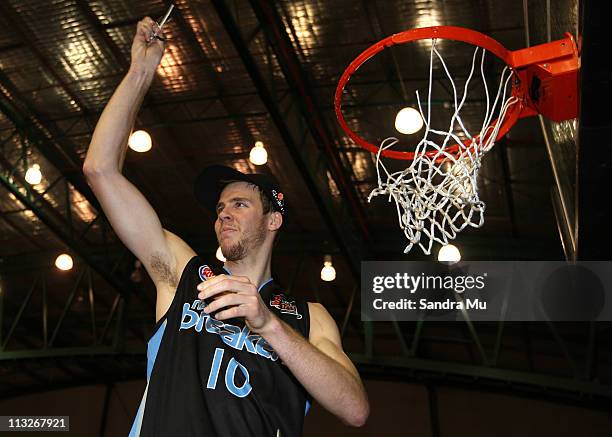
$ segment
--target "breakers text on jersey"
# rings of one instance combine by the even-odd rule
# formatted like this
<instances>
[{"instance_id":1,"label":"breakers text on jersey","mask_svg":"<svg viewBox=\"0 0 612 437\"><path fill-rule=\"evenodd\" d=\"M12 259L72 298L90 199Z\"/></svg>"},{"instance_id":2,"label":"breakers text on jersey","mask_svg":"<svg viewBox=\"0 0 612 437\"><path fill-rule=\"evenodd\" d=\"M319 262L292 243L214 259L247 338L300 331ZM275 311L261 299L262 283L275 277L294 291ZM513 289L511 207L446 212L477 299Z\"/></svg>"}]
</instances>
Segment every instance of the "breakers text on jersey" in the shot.
<instances>
[{"instance_id":1,"label":"breakers text on jersey","mask_svg":"<svg viewBox=\"0 0 612 437\"><path fill-rule=\"evenodd\" d=\"M184 303L181 321L180 330L185 330L193 328L198 332L201 332L203 328L209 333L219 335L222 341L229 346L238 350L245 350L250 353L255 354L274 361L278 360L278 356L266 340L259 335L251 333L247 325L242 328L217 320L201 309L206 306L206 302L199 300L194 300L193 304ZM199 314L196 310L200 310Z\"/></svg>"}]
</instances>

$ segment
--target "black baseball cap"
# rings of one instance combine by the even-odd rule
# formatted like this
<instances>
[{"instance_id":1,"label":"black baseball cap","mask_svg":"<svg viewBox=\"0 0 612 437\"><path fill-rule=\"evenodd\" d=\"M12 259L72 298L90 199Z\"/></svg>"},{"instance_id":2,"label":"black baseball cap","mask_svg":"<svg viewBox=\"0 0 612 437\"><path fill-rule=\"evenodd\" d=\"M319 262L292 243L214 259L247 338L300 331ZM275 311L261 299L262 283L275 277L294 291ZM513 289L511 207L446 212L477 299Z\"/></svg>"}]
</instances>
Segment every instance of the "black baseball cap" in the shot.
<instances>
[{"instance_id":1,"label":"black baseball cap","mask_svg":"<svg viewBox=\"0 0 612 437\"><path fill-rule=\"evenodd\" d=\"M281 213L283 217L283 222L287 222L287 210L284 195L277 181L272 177L264 174L256 173L246 174L227 166L219 165L212 165L203 169L196 179L194 186L194 191L196 199L206 208L213 212L216 212L216 207L223 189L228 183L236 181L243 181L254 185L260 188L265 195L271 200L275 210Z\"/></svg>"}]
</instances>

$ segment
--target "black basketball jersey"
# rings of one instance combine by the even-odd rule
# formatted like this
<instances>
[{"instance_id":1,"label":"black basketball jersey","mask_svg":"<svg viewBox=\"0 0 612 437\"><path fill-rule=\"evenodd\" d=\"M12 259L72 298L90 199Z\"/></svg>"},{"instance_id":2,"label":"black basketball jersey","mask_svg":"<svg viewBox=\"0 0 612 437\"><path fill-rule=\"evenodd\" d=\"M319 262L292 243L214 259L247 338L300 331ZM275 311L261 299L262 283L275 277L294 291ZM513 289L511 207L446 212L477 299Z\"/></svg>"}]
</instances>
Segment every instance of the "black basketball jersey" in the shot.
<instances>
[{"instance_id":1,"label":"black basketball jersey","mask_svg":"<svg viewBox=\"0 0 612 437\"><path fill-rule=\"evenodd\" d=\"M216 274L229 272L204 264L198 256L189 261L182 274L174 298L167 312L158 322L148 344L147 385L129 436L209 436L213 437L252 436L284 437L301 435L304 416L309 406L307 393L267 342L259 335L251 332L241 319L219 321L202 309L207 305L198 298L196 285ZM271 279L258 290L263 300L276 315L308 339L309 333L309 313L307 303L286 294Z\"/></svg>"}]
</instances>

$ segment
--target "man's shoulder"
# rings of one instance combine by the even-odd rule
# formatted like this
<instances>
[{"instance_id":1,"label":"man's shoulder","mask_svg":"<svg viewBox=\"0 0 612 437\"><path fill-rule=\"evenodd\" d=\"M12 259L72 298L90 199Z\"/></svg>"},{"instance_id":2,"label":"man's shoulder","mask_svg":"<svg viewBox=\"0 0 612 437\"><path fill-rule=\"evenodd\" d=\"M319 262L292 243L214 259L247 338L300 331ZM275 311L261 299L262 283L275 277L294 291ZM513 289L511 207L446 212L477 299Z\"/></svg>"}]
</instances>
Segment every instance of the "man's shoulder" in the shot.
<instances>
[{"instance_id":1,"label":"man's shoulder","mask_svg":"<svg viewBox=\"0 0 612 437\"><path fill-rule=\"evenodd\" d=\"M315 313L319 314L324 312L327 313L327 311L323 305L317 302L312 302L308 301L307 304L311 313L311 314Z\"/></svg>"},{"instance_id":2,"label":"man's shoulder","mask_svg":"<svg viewBox=\"0 0 612 437\"><path fill-rule=\"evenodd\" d=\"M310 315L310 324L309 341L315 345L322 340L328 340L338 344L340 339L338 327L335 321L322 304L314 302L308 302L308 306Z\"/></svg>"},{"instance_id":3,"label":"man's shoulder","mask_svg":"<svg viewBox=\"0 0 612 437\"><path fill-rule=\"evenodd\" d=\"M326 322L332 321L335 325L335 322L327 310L322 304L315 302L307 302L308 307L311 319L315 318L316 319L321 321Z\"/></svg>"},{"instance_id":4,"label":"man's shoulder","mask_svg":"<svg viewBox=\"0 0 612 437\"><path fill-rule=\"evenodd\" d=\"M311 326L314 325L323 331L329 330L332 326L336 330L336 323L332 317L323 305L319 303L315 302L307 302L308 307L311 321Z\"/></svg>"}]
</instances>

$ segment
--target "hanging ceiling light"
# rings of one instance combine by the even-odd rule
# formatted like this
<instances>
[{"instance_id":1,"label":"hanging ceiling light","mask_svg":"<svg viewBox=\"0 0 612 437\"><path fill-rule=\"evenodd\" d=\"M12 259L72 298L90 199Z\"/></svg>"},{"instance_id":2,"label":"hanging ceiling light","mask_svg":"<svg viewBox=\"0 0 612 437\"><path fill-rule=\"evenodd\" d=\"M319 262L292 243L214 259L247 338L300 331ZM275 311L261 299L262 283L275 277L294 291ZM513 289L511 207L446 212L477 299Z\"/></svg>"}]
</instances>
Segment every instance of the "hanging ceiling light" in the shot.
<instances>
[{"instance_id":1,"label":"hanging ceiling light","mask_svg":"<svg viewBox=\"0 0 612 437\"><path fill-rule=\"evenodd\" d=\"M264 146L263 142L257 141L254 146L251 150L249 156L249 161L255 165L263 165L267 163L268 154Z\"/></svg>"},{"instance_id":2,"label":"hanging ceiling light","mask_svg":"<svg viewBox=\"0 0 612 437\"><path fill-rule=\"evenodd\" d=\"M137 152L143 153L149 151L152 147L152 140L150 135L146 131L142 130L137 130L132 133L129 138L128 144L131 149Z\"/></svg>"},{"instance_id":3,"label":"hanging ceiling light","mask_svg":"<svg viewBox=\"0 0 612 437\"><path fill-rule=\"evenodd\" d=\"M220 245L217 250L215 255L218 260L222 262L226 262L226 259L223 254Z\"/></svg>"},{"instance_id":4,"label":"hanging ceiling light","mask_svg":"<svg viewBox=\"0 0 612 437\"><path fill-rule=\"evenodd\" d=\"M25 176L25 180L31 185L35 185L39 184L42 180L42 174L40 170L40 166L37 164L33 164L26 172Z\"/></svg>"},{"instance_id":5,"label":"hanging ceiling light","mask_svg":"<svg viewBox=\"0 0 612 437\"><path fill-rule=\"evenodd\" d=\"M57 257L55 261L55 265L59 270L66 271L71 270L73 267L73 260L71 256L67 254L63 253Z\"/></svg>"},{"instance_id":6,"label":"hanging ceiling light","mask_svg":"<svg viewBox=\"0 0 612 437\"><path fill-rule=\"evenodd\" d=\"M452 244L448 244L441 247L438 253L438 261L442 262L455 263L461 260L461 256L460 252L458 248Z\"/></svg>"},{"instance_id":7,"label":"hanging ceiling light","mask_svg":"<svg viewBox=\"0 0 612 437\"><path fill-rule=\"evenodd\" d=\"M336 271L332 264L332 260L331 255L325 255L324 260L324 265L321 271L321 278L323 281L330 282L335 280L336 278Z\"/></svg>"},{"instance_id":8,"label":"hanging ceiling light","mask_svg":"<svg viewBox=\"0 0 612 437\"><path fill-rule=\"evenodd\" d=\"M411 134L415 133L420 130L423 126L423 120L419 111L414 108L410 107L405 107L397 113L395 120L395 127L400 133L405 134Z\"/></svg>"}]
</instances>

